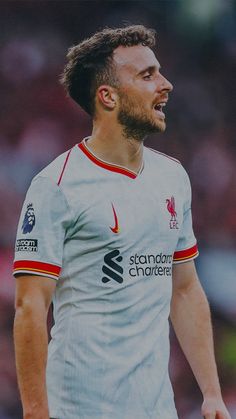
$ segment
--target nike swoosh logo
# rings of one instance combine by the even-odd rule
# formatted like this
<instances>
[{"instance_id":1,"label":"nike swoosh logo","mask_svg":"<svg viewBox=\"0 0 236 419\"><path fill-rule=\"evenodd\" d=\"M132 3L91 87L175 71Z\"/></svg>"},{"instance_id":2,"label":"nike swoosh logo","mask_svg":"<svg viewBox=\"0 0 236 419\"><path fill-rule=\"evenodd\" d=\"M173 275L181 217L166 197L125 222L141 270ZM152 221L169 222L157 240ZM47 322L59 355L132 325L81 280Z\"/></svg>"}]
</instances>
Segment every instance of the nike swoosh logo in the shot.
<instances>
[{"instance_id":1,"label":"nike swoosh logo","mask_svg":"<svg viewBox=\"0 0 236 419\"><path fill-rule=\"evenodd\" d=\"M114 227L110 227L111 231L116 234L119 233L119 227L118 218L114 207L112 203L112 206L114 217L115 224Z\"/></svg>"}]
</instances>

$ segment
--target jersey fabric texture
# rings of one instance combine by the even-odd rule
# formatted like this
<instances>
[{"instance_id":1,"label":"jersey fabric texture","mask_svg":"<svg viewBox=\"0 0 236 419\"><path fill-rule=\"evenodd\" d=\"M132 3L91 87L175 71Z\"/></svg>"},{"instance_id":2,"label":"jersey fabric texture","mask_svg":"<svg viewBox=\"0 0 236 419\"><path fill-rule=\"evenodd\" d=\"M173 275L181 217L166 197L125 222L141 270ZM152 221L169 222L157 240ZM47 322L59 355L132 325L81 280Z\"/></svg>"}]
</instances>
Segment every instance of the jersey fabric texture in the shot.
<instances>
[{"instance_id":1,"label":"jersey fabric texture","mask_svg":"<svg viewBox=\"0 0 236 419\"><path fill-rule=\"evenodd\" d=\"M69 151L60 156L34 178L28 191L22 211L17 234L14 268L14 274L34 274L58 280L53 300L55 324L51 332L47 368L47 385L50 416L63 419L176 419L177 415L168 371L169 353L169 317L172 288L172 265L193 259L199 254L192 228L191 209L191 190L188 176L179 162L162 154L144 147L144 166L138 175L122 167L110 164L99 159L89 150L85 139Z\"/></svg>"}]
</instances>

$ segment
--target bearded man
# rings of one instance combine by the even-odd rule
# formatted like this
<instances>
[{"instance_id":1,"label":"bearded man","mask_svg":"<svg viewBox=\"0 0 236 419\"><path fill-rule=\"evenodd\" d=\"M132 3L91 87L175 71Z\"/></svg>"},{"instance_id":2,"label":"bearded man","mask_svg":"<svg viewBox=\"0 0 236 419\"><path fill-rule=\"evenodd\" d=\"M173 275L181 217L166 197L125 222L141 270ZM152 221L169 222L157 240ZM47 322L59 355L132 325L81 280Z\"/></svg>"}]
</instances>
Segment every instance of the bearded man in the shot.
<instances>
[{"instance_id":1,"label":"bearded man","mask_svg":"<svg viewBox=\"0 0 236 419\"><path fill-rule=\"evenodd\" d=\"M229 414L222 400L214 355L209 307L195 270L194 259L198 254L197 243L192 229L190 181L179 161L143 146L147 134L165 131L166 123L164 110L173 87L160 71L160 65L154 53L155 31L136 25L123 28L103 30L68 50L68 61L61 79L68 93L93 119L93 127L91 135L55 160L34 178L27 194L18 228L17 239L27 238L37 244L37 251L17 250L14 264L14 273L16 277L16 313L14 330L18 378L25 419L177 419L173 393L168 373L169 349L169 317L203 394L202 415L208 419L230 419ZM50 302L53 300L55 321L48 350L46 320ZM34 213L35 223L29 231L21 228L29 202Z\"/></svg>"}]
</instances>

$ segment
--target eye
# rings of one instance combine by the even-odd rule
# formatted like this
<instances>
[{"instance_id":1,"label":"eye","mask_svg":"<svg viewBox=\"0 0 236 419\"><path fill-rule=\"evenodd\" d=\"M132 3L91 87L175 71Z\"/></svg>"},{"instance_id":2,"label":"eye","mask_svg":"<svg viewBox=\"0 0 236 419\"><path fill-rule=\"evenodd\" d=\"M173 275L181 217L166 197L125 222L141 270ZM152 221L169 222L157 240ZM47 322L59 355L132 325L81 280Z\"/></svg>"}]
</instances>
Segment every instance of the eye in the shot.
<instances>
[{"instance_id":1,"label":"eye","mask_svg":"<svg viewBox=\"0 0 236 419\"><path fill-rule=\"evenodd\" d=\"M152 78L152 74L148 73L144 75L143 78L145 80L150 80Z\"/></svg>"}]
</instances>

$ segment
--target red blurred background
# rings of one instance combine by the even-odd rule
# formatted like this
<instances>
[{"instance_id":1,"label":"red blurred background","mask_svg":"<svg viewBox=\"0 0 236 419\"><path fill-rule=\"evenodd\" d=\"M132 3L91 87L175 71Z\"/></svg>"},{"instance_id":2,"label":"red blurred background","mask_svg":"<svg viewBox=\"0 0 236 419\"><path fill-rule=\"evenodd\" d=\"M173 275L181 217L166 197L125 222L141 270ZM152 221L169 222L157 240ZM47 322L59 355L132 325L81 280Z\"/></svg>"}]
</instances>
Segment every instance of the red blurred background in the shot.
<instances>
[{"instance_id":1,"label":"red blurred background","mask_svg":"<svg viewBox=\"0 0 236 419\"><path fill-rule=\"evenodd\" d=\"M152 135L146 143L150 146L173 156L180 160L188 171L192 182L194 227L199 242L200 254L197 264L203 286L211 304L215 337L216 353L223 393L233 418L236 418L236 283L235 279L236 265L236 187L235 106L236 42L236 5L230 0L120 1L30 1L0 1L0 95L1 99L0 114L0 365L0 419L18 419L22 415L16 381L13 349L12 330L14 311L14 280L11 273L15 235L20 209L27 189L33 176L57 155L90 133L91 122L88 116L66 96L57 79L63 68L67 48L105 26L115 27L128 23L140 23L156 29L158 34L157 55L162 67L162 72L175 86L167 110L167 129L164 135ZM181 419L200 419L201 394L174 337L171 332L172 348L170 368L175 390L177 408Z\"/></svg>"}]
</instances>

